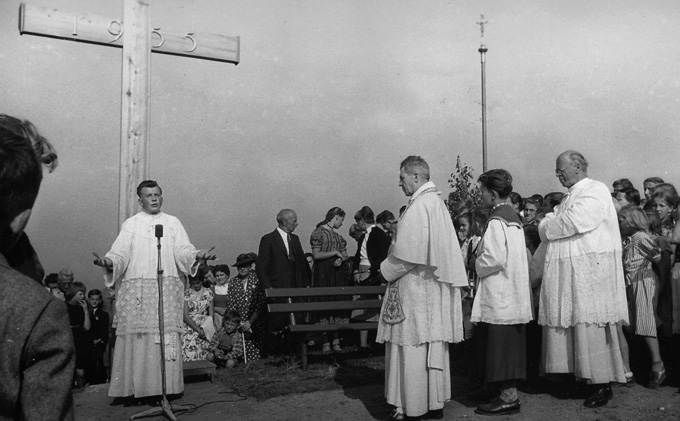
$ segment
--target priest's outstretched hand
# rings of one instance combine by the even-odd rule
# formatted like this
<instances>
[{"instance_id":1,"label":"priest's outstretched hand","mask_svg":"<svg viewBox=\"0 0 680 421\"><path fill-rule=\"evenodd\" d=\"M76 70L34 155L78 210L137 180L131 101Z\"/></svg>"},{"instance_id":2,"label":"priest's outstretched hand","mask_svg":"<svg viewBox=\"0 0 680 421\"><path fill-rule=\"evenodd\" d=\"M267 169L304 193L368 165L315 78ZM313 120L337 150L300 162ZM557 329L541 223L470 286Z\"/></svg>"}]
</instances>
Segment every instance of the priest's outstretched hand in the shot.
<instances>
[{"instance_id":1,"label":"priest's outstretched hand","mask_svg":"<svg viewBox=\"0 0 680 421\"><path fill-rule=\"evenodd\" d=\"M196 255L196 260L201 260L205 261L212 260L216 259L216 255L212 252L215 247L214 246L207 250L199 250Z\"/></svg>"},{"instance_id":2,"label":"priest's outstretched hand","mask_svg":"<svg viewBox=\"0 0 680 421\"><path fill-rule=\"evenodd\" d=\"M106 269L109 269L113 267L113 263L111 259L106 257L101 257L96 253L92 253L95 257L93 263L96 265Z\"/></svg>"}]
</instances>

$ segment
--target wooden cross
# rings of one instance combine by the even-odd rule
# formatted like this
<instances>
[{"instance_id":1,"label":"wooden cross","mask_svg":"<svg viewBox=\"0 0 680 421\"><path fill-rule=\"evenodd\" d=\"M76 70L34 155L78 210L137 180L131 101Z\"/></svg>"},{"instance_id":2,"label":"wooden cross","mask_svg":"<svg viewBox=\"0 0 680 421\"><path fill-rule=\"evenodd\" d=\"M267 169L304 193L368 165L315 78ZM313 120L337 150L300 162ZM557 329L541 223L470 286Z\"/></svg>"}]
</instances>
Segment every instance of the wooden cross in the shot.
<instances>
[{"instance_id":1,"label":"wooden cross","mask_svg":"<svg viewBox=\"0 0 680 421\"><path fill-rule=\"evenodd\" d=\"M476 22L476 24L480 25L481 34L481 38L485 37L484 36L484 25L488 23L488 19L487 21L484 20L484 16L482 13L480 16L480 22Z\"/></svg>"},{"instance_id":2,"label":"wooden cross","mask_svg":"<svg viewBox=\"0 0 680 421\"><path fill-rule=\"evenodd\" d=\"M240 60L240 38L200 32L172 32L150 25L149 0L124 0L124 11L123 20L112 19L91 15L81 15L42 7L20 4L19 34L29 34L123 48L122 91L120 175L119 196L119 226L137 211L136 188L140 181L149 178L149 135L150 79L151 52L176 55L238 64Z\"/></svg>"}]
</instances>

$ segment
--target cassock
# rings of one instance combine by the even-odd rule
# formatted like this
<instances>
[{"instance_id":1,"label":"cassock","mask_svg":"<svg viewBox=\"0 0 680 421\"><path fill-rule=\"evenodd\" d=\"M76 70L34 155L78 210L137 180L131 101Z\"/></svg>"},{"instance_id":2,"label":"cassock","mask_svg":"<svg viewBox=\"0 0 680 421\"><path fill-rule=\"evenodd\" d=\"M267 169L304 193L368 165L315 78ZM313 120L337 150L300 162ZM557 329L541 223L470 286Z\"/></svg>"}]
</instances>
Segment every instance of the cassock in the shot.
<instances>
[{"instance_id":1,"label":"cassock","mask_svg":"<svg viewBox=\"0 0 680 421\"><path fill-rule=\"evenodd\" d=\"M177 394L183 391L181 332L183 328L183 294L186 274L196 275L197 267L196 256L197 252L180 221L175 217L161 212L155 215L139 212L124 222L120 232L111 249L106 255L113 263L113 271L106 271L105 278L106 287L115 287L116 311L114 322L117 337L114 351L109 395L122 397L131 396L140 397L158 395L162 393L160 357L160 339L158 313L158 293L157 270L158 253L155 226L160 223L164 226L161 242L161 259L163 274L164 331L165 340L166 394Z\"/></svg>"},{"instance_id":2,"label":"cassock","mask_svg":"<svg viewBox=\"0 0 680 421\"><path fill-rule=\"evenodd\" d=\"M543 241L548 241L540 296L539 323L544 326L542 370L548 373L574 373L577 378L589 380L593 383L625 382L624 372L615 325L619 323L629 323L622 260L622 246L616 211L608 188L601 182L586 178L571 186L560 204L542 220L539 226L539 233Z\"/></svg>"},{"instance_id":3,"label":"cassock","mask_svg":"<svg viewBox=\"0 0 680 421\"><path fill-rule=\"evenodd\" d=\"M468 285L457 237L449 213L440 197L440 193L432 182L426 182L412 196L400 220L396 240L387 258L381 265L381 272L389 284L383 301L377 334L377 342L386 343L386 397L388 403L402 409L409 416L419 416L431 410L441 409L451 395L448 343L463 341L463 332L460 288Z\"/></svg>"}]
</instances>

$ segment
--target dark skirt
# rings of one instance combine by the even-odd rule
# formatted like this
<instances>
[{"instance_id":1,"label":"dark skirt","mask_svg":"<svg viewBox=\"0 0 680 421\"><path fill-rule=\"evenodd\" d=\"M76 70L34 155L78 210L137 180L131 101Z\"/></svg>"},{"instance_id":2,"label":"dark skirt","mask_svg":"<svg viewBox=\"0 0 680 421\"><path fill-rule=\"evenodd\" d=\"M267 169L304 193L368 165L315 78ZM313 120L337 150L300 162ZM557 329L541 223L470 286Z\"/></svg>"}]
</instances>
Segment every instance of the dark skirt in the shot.
<instances>
[{"instance_id":1,"label":"dark skirt","mask_svg":"<svg viewBox=\"0 0 680 421\"><path fill-rule=\"evenodd\" d=\"M478 335L485 354L484 363L485 382L489 383L515 379L526 379L526 335L525 324L507 325L498 325L483 323L479 323L474 335Z\"/></svg>"},{"instance_id":2,"label":"dark skirt","mask_svg":"<svg viewBox=\"0 0 680 421\"><path fill-rule=\"evenodd\" d=\"M350 286L349 278L350 274L349 267L346 262L337 267L333 264L336 258L327 258L329 259L320 260L315 263L313 271L313 278L312 287L339 287ZM351 311L347 310L337 310L335 311L329 311L312 313L311 319L313 323L321 323L332 322L336 319L349 319ZM317 301L321 302L330 301L342 301L351 300L352 296L324 296L322 297L314 297L308 301Z\"/></svg>"},{"instance_id":3,"label":"dark skirt","mask_svg":"<svg viewBox=\"0 0 680 421\"><path fill-rule=\"evenodd\" d=\"M94 365L95 353L93 341L88 331L85 331L81 326L74 326L72 330L74 340L76 359L76 369L86 369L90 368Z\"/></svg>"}]
</instances>

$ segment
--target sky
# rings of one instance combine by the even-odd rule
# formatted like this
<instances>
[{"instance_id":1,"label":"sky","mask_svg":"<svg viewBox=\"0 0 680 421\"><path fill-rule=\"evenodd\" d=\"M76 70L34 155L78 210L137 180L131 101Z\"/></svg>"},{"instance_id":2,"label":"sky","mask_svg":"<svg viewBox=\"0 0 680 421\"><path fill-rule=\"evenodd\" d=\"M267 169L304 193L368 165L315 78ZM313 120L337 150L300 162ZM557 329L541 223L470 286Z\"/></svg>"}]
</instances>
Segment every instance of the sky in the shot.
<instances>
[{"instance_id":1,"label":"sky","mask_svg":"<svg viewBox=\"0 0 680 421\"><path fill-rule=\"evenodd\" d=\"M481 143L480 15L485 15L488 168L505 168L513 174L515 190L524 196L563 190L554 175L555 157L564 150L577 149L590 161L589 175L608 184L627 176L640 191L644 178L657 175L672 183L680 182L677 160L680 123L680 3L673 1L534 1L298 0L168 0L151 2L151 25L176 32L202 31L241 37L240 65L155 54L151 57L150 176L164 188L164 211L180 218L197 248L215 247L220 263L233 264L238 254L257 250L260 237L276 228L275 215L281 207L297 210L302 246L309 252L309 235L328 209L340 205L348 214L340 233L347 239L354 212L367 204L377 213L386 209L395 213L407 200L398 186L399 164L407 155L420 155L430 163L432 179L446 197L458 155L479 176L482 170ZM58 170L46 175L27 231L48 274L69 267L88 288L103 288L101 273L92 263L92 252L105 253L117 236L122 49L21 34L17 28L19 1L1 0L0 5L0 112L31 120L56 147L60 158ZM27 4L52 7L64 12L123 19L123 0L28 0Z\"/></svg>"}]
</instances>

